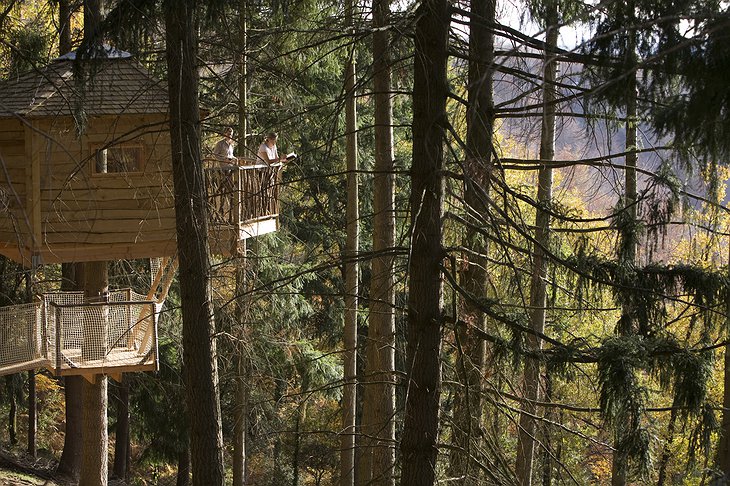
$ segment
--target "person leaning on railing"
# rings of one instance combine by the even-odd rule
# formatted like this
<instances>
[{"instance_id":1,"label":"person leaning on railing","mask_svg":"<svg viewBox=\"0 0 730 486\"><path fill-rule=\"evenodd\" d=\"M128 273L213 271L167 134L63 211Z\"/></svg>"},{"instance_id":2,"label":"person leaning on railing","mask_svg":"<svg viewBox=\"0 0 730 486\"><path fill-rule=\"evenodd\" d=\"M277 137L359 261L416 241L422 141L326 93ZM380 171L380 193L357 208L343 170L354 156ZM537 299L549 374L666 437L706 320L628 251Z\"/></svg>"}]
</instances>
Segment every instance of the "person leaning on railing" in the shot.
<instances>
[{"instance_id":1,"label":"person leaning on railing","mask_svg":"<svg viewBox=\"0 0 730 486\"><path fill-rule=\"evenodd\" d=\"M263 163L270 165L280 162L285 162L287 157L279 156L276 144L278 136L275 132L270 132L264 141L260 146L256 157Z\"/></svg>"},{"instance_id":2,"label":"person leaning on railing","mask_svg":"<svg viewBox=\"0 0 730 486\"><path fill-rule=\"evenodd\" d=\"M224 138L217 142L213 150L213 155L216 160L220 162L229 164L232 166L237 164L237 160L233 153L235 145L235 141L233 139L233 130L230 126L224 129Z\"/></svg>"}]
</instances>

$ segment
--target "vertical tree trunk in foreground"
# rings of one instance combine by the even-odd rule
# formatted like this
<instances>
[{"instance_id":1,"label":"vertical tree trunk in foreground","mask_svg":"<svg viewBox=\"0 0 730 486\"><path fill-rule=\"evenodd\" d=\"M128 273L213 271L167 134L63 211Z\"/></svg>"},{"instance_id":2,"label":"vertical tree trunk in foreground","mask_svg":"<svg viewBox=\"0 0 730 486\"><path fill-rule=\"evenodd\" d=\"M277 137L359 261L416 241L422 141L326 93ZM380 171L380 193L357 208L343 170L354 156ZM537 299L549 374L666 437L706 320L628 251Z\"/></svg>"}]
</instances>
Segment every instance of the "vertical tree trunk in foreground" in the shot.
<instances>
[{"instance_id":1,"label":"vertical tree trunk in foreground","mask_svg":"<svg viewBox=\"0 0 730 486\"><path fill-rule=\"evenodd\" d=\"M28 370L28 431L27 452L31 457L35 457L37 452L36 441L37 417L36 385L36 374L35 370Z\"/></svg>"},{"instance_id":2,"label":"vertical tree trunk in foreground","mask_svg":"<svg viewBox=\"0 0 730 486\"><path fill-rule=\"evenodd\" d=\"M357 134L357 110L355 92L355 72L354 52L352 52L345 71L345 80L346 100L345 105L346 125L347 189L346 224L346 243L344 251L345 300L343 343L344 348L343 365L344 380L342 406L342 433L340 439L340 486L352 486L355 480L355 438L357 334L359 265L357 261L359 246L359 191L357 170L358 166L357 149L358 145ZM353 0L346 0L346 24L350 30L354 25Z\"/></svg>"},{"instance_id":3,"label":"vertical tree trunk in foreground","mask_svg":"<svg viewBox=\"0 0 730 486\"><path fill-rule=\"evenodd\" d=\"M234 432L234 444L232 466L233 486L242 486L246 484L247 453L246 440L248 417L248 394L247 383L248 375L246 362L244 341L246 337L244 315L245 304L244 297L246 290L246 268L248 264L248 254L246 250L244 240L243 258L236 260L236 325L239 330L236 363L236 380ZM238 7L239 36L238 87L239 103L238 107L239 125L238 152L239 156L247 156L246 149L246 137L248 129L247 108L248 93L247 84L247 0L239 0Z\"/></svg>"},{"instance_id":4,"label":"vertical tree trunk in foreground","mask_svg":"<svg viewBox=\"0 0 730 486\"><path fill-rule=\"evenodd\" d=\"M82 384L83 378L79 376L65 376L64 381L65 413L65 427L63 451L57 469L57 473L73 479L78 479L81 465L82 431L81 425L83 420L82 399ZM83 283L83 264L77 263L64 263L62 267L62 276L61 291L81 290Z\"/></svg>"},{"instance_id":5,"label":"vertical tree trunk in foreground","mask_svg":"<svg viewBox=\"0 0 730 486\"><path fill-rule=\"evenodd\" d=\"M185 390L190 423L190 445L193 486L222 486L224 481L222 447L222 436L212 301L206 199L200 149L197 60L197 0L166 0L165 5L167 40L166 49L169 75L170 123L177 232L183 327L183 346Z\"/></svg>"},{"instance_id":6,"label":"vertical tree trunk in foreground","mask_svg":"<svg viewBox=\"0 0 730 486\"><path fill-rule=\"evenodd\" d=\"M538 335L544 333L546 312L546 290L547 260L544 249L549 247L550 239L550 218L549 207L552 197L553 174L550 165L543 165L539 168L534 250L530 292L530 314L531 326L535 333L526 335L526 344L529 351L538 352L542 347L542 342ZM520 417L517 452L516 473L521 486L530 486L532 482L535 445L535 438L537 431L537 423L534 417L537 411L535 402L540 400L540 361L528 357L525 361L524 380L524 395L525 401L522 406L525 412ZM552 53L556 47L559 33L557 11L553 11L547 20L546 59L543 68L543 108L540 153L540 160L550 160L554 159L555 119L556 112L555 101L556 97L554 84L557 72L557 64Z\"/></svg>"},{"instance_id":7,"label":"vertical tree trunk in foreground","mask_svg":"<svg viewBox=\"0 0 730 486\"><path fill-rule=\"evenodd\" d=\"M185 446L178 456L178 466L177 471L176 486L188 486L190 482L190 450L189 446Z\"/></svg>"},{"instance_id":8,"label":"vertical tree trunk in foreground","mask_svg":"<svg viewBox=\"0 0 730 486\"><path fill-rule=\"evenodd\" d=\"M36 388L36 375L35 370L28 370L28 430L27 453L35 459L37 451L36 435L37 425L37 411ZM26 298L29 303L33 303L32 278L32 271L29 270L25 275L26 281Z\"/></svg>"},{"instance_id":9,"label":"vertical tree trunk in foreground","mask_svg":"<svg viewBox=\"0 0 730 486\"><path fill-rule=\"evenodd\" d=\"M81 432L82 442L79 486L106 486L108 479L107 376L99 374L85 377L81 386L82 416ZM103 40L100 29L104 0L84 0L84 35L83 44L87 55L93 55L94 50L101 47ZM84 299L88 302L99 302L108 292L108 275L107 262L84 262ZM89 323L83 328L84 338L81 348L82 358L87 359L98 359L103 357L106 351L105 346L108 327L106 322ZM88 79L78 80L85 84Z\"/></svg>"},{"instance_id":10,"label":"vertical tree trunk in foreground","mask_svg":"<svg viewBox=\"0 0 730 486\"><path fill-rule=\"evenodd\" d=\"M236 280L235 301L235 331L236 340L235 363L236 369L235 378L234 443L232 472L233 478L233 486L244 486L246 482L247 456L247 437L249 406L248 401L248 384L249 370L245 343L247 338L245 309L247 305L246 291L248 286L247 273L249 262L246 241L243 241L243 253L244 257L236 260L235 276Z\"/></svg>"},{"instance_id":11,"label":"vertical tree trunk in foreground","mask_svg":"<svg viewBox=\"0 0 730 486\"><path fill-rule=\"evenodd\" d=\"M724 379L723 408L720 435L716 453L716 466L723 476L723 480L727 482L730 477L730 345L726 345L724 359ZM728 295L726 305L725 327L726 339L730 336L730 295Z\"/></svg>"},{"instance_id":12,"label":"vertical tree trunk in foreground","mask_svg":"<svg viewBox=\"0 0 730 486\"><path fill-rule=\"evenodd\" d=\"M17 388L18 386L16 382L20 378L16 373L11 375L5 375L5 381L6 389L10 403L8 413L8 421L7 425L10 444L13 445L17 444Z\"/></svg>"},{"instance_id":13,"label":"vertical tree trunk in foreground","mask_svg":"<svg viewBox=\"0 0 730 486\"><path fill-rule=\"evenodd\" d=\"M410 209L412 230L409 270L407 367L407 393L404 429L401 445L402 459L401 486L430 486L434 484L437 449L436 445L439 423L439 403L441 384L440 356L442 323L442 293L441 264L445 255L442 246L443 181L441 171L443 164L443 148L446 120L445 106L448 90L446 76L447 47L450 16L448 2L444 0L426 0L419 6L416 26L413 101L413 157L411 174L412 188Z\"/></svg>"},{"instance_id":14,"label":"vertical tree trunk in foreground","mask_svg":"<svg viewBox=\"0 0 730 486\"><path fill-rule=\"evenodd\" d=\"M83 418L82 427L82 453L79 486L105 486L108 481L108 441L107 418L107 379L105 375L97 374L83 380L82 385ZM86 262L84 272L84 286L85 300L89 302L98 302L108 291L107 262ZM92 345L82 346L82 354L98 355L100 349ZM84 328L84 333L88 336L89 330ZM106 327L106 323L101 323L101 327Z\"/></svg>"},{"instance_id":15,"label":"vertical tree trunk in foreground","mask_svg":"<svg viewBox=\"0 0 730 486\"><path fill-rule=\"evenodd\" d=\"M637 253L637 235L636 231L637 215L637 177L636 170L638 157L636 153L637 145L637 85L636 74L632 72L627 78L626 133L625 145L627 154L625 158L625 192L623 210L626 211L625 222L621 236L622 241L619 259L631 268L636 265ZM622 442L626 436L626 420L619 417L614 425L614 450L612 469L612 486L626 486L628 477L628 455ZM619 324L618 333L622 335L630 335L640 331L636 327L635 317L636 311L630 304L624 304L622 308L622 314ZM629 36L627 52L629 56L635 56L636 47L635 42L635 34Z\"/></svg>"},{"instance_id":16,"label":"vertical tree trunk in foreground","mask_svg":"<svg viewBox=\"0 0 730 486\"><path fill-rule=\"evenodd\" d=\"M69 0L57 0L59 10L58 15L59 29L58 27L59 43L59 55L63 55L71 51L72 47L71 32L71 13L72 11Z\"/></svg>"},{"instance_id":17,"label":"vertical tree trunk in foreground","mask_svg":"<svg viewBox=\"0 0 730 486\"><path fill-rule=\"evenodd\" d=\"M391 64L388 27L390 12L390 0L375 0L373 4L373 73L375 108L375 174L373 178L373 250L369 321L366 350L366 367L363 382L364 396L361 429L362 433L359 463L358 485L394 485L395 451L395 375L395 302L392 248L395 244L393 147L391 84Z\"/></svg>"},{"instance_id":18,"label":"vertical tree trunk in foreground","mask_svg":"<svg viewBox=\"0 0 730 486\"><path fill-rule=\"evenodd\" d=\"M471 251L462 253L462 260L465 264L461 277L463 288L476 299L486 296L488 244L480 233L474 229L485 226L488 216L487 204L492 168L492 138L494 122L493 83L494 36L489 26L495 21L495 0L473 0L471 4L469 47L469 58L466 157L464 168L464 187L467 216L474 224L466 229L463 246ZM450 454L449 477L454 479L457 485L479 485L480 470L474 456L479 448L483 401L483 373L486 357L486 343L476 336L476 331L485 329L485 315L470 299L460 299L460 318L466 325L456 327L456 337L460 349L456 364L456 369L462 388L457 392L454 400L452 442L455 448Z\"/></svg>"},{"instance_id":19,"label":"vertical tree trunk in foreground","mask_svg":"<svg viewBox=\"0 0 730 486\"><path fill-rule=\"evenodd\" d=\"M115 477L119 479L126 479L129 466L128 462L128 458L130 454L130 423L129 400L129 380L124 378L116 387L115 402L116 402L117 418L115 430L115 442L113 472Z\"/></svg>"}]
</instances>

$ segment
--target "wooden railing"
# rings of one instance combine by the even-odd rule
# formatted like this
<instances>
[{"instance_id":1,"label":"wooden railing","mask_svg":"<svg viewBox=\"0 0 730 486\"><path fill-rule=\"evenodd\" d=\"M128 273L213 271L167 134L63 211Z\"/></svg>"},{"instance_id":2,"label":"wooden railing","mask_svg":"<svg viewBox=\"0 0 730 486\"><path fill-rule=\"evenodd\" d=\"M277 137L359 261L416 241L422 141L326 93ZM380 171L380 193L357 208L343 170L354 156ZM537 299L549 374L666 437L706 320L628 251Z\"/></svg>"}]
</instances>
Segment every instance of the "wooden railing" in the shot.
<instances>
[{"instance_id":1,"label":"wooden railing","mask_svg":"<svg viewBox=\"0 0 730 486\"><path fill-rule=\"evenodd\" d=\"M206 161L208 166L205 171L210 220L212 224L235 225L248 223L267 218L276 217L279 212L279 193L282 163L269 165L263 164L238 166L230 164L224 164L214 161Z\"/></svg>"}]
</instances>

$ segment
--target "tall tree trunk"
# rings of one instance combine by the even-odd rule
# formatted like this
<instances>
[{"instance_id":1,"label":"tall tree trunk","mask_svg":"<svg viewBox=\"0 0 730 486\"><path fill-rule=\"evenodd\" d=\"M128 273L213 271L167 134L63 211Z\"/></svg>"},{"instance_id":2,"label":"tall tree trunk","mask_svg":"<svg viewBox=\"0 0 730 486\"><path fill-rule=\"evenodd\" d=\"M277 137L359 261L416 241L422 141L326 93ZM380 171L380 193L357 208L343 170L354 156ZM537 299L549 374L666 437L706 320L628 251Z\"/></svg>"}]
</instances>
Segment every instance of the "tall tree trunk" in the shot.
<instances>
[{"instance_id":1,"label":"tall tree trunk","mask_svg":"<svg viewBox=\"0 0 730 486\"><path fill-rule=\"evenodd\" d=\"M410 205L412 232L410 247L411 255L409 266L407 369L407 393L405 423L401 445L402 459L401 485L406 486L422 486L434 484L437 452L436 442L438 433L441 380L440 352L441 346L443 292L441 274L441 264L445 254L442 244L443 180L442 172L446 118L445 108L448 91L446 73L448 34L450 21L449 4L446 0L425 0L418 8L415 41L413 104L413 157L411 175L412 188Z\"/></svg>"},{"instance_id":2,"label":"tall tree trunk","mask_svg":"<svg viewBox=\"0 0 730 486\"><path fill-rule=\"evenodd\" d=\"M670 418L663 446L662 455L659 464L659 470L657 482L657 486L664 486L667 480L667 470L671 457L671 448L674 441L676 418L677 420L677 408L673 407L670 413Z\"/></svg>"},{"instance_id":3,"label":"tall tree trunk","mask_svg":"<svg viewBox=\"0 0 730 486\"><path fill-rule=\"evenodd\" d=\"M373 180L373 250L369 321L366 350L366 366L363 380L364 396L361 429L362 434L358 470L358 485L394 485L395 451L395 375L395 300L392 249L395 243L393 147L391 84L391 64L388 27L390 14L390 0L375 0L373 4L373 77L375 96L375 174Z\"/></svg>"},{"instance_id":4,"label":"tall tree trunk","mask_svg":"<svg viewBox=\"0 0 730 486\"><path fill-rule=\"evenodd\" d=\"M58 27L59 43L59 55L63 55L71 51L72 47L71 30L71 17L72 11L69 0L57 0L59 10L58 15L59 29Z\"/></svg>"},{"instance_id":5,"label":"tall tree trunk","mask_svg":"<svg viewBox=\"0 0 730 486\"><path fill-rule=\"evenodd\" d=\"M35 458L37 451L36 435L37 425L37 412L36 389L36 377L35 370L28 370L28 432L27 451L30 456ZM32 303L33 299L32 284L32 271L27 271L25 276L26 282L26 298L27 302Z\"/></svg>"},{"instance_id":6,"label":"tall tree trunk","mask_svg":"<svg viewBox=\"0 0 730 486\"><path fill-rule=\"evenodd\" d=\"M244 258L237 261L236 272L236 305L235 309L236 315L235 325L237 342L236 353L236 366L234 424L233 478L233 486L244 486L246 482L246 444L249 408L248 399L248 373L247 358L245 354L245 343L247 338L245 308L246 310L246 293L248 285L246 277L249 260L247 251L244 245Z\"/></svg>"},{"instance_id":7,"label":"tall tree trunk","mask_svg":"<svg viewBox=\"0 0 730 486\"><path fill-rule=\"evenodd\" d=\"M37 449L36 439L37 421L37 411L36 388L36 374L35 370L28 370L28 434L27 453L32 457L36 457Z\"/></svg>"},{"instance_id":8,"label":"tall tree trunk","mask_svg":"<svg viewBox=\"0 0 730 486\"><path fill-rule=\"evenodd\" d=\"M239 127L238 152L239 156L248 156L246 143L248 131L248 67L247 63L248 49L248 0L239 0L238 6L239 12L238 18L239 24L239 38L238 40L240 48L238 64L238 69L239 73L238 84L239 103L238 107Z\"/></svg>"},{"instance_id":9,"label":"tall tree trunk","mask_svg":"<svg viewBox=\"0 0 730 486\"><path fill-rule=\"evenodd\" d=\"M113 470L114 476L119 479L126 479L129 467L128 460L130 453L130 439L129 384L129 380L123 376L121 383L116 386L116 394L113 394L116 403L117 417L115 432L115 444Z\"/></svg>"},{"instance_id":10,"label":"tall tree trunk","mask_svg":"<svg viewBox=\"0 0 730 486\"><path fill-rule=\"evenodd\" d=\"M177 475L176 482L176 486L188 486L190 483L190 448L187 444L179 454L178 459Z\"/></svg>"},{"instance_id":11,"label":"tall tree trunk","mask_svg":"<svg viewBox=\"0 0 730 486\"><path fill-rule=\"evenodd\" d=\"M550 216L549 209L552 199L553 171L549 165L541 165L539 169L534 248L530 293L530 315L531 327L535 334L526 335L526 348L533 352L539 352L542 348L542 342L539 335L544 333L546 312L546 292L547 260L544 249L548 248L550 243ZM532 482L535 441L537 430L536 414L538 409L534 402L540 401L540 361L528 357L525 362L523 395L525 399L520 419L517 450L516 473L520 486L530 486ZM552 4L550 13L547 19L546 58L543 70L543 108L540 153L540 160L553 160L555 152L555 140L556 96L554 83L557 75L557 64L555 57L559 31L557 13L557 4Z\"/></svg>"},{"instance_id":12,"label":"tall tree trunk","mask_svg":"<svg viewBox=\"0 0 730 486\"><path fill-rule=\"evenodd\" d=\"M215 327L213 316L206 197L200 150L197 55L197 0L171 1L165 1L167 40L166 50L169 76L170 110L171 120L170 124L177 233L183 328L184 371L187 407L190 418L190 447L193 482L195 486L222 486L224 479L222 449L223 445L216 356Z\"/></svg>"},{"instance_id":13,"label":"tall tree trunk","mask_svg":"<svg viewBox=\"0 0 730 486\"><path fill-rule=\"evenodd\" d=\"M464 289L476 298L481 298L485 295L488 275L486 271L488 246L485 240L475 228L484 226L487 215L486 198L490 189L492 140L494 122L493 85L494 35L488 26L495 21L495 0L476 0L471 2L471 12L469 44L469 56L466 158L464 169L464 187L467 210L475 224L466 229L464 245L470 251L461 255L466 264L461 276ZM460 319L468 325L456 327L456 336L460 349L456 365L459 380L463 385L463 391L457 392L454 402L452 437L453 448L449 460L449 475L458 485L475 485L479 483L479 468L474 459L475 449L478 449L479 432L482 422L482 401L483 383L482 372L485 365L486 343L477 337L475 330L483 330L485 326L485 315L468 299L461 299Z\"/></svg>"},{"instance_id":14,"label":"tall tree trunk","mask_svg":"<svg viewBox=\"0 0 730 486\"><path fill-rule=\"evenodd\" d=\"M274 441L272 453L272 460L274 467L272 484L277 484L275 485L283 484L284 480L284 468L282 462L282 441L281 434L276 434L273 440ZM273 396L273 403L281 403L285 390L285 381L281 379L277 379Z\"/></svg>"},{"instance_id":15,"label":"tall tree trunk","mask_svg":"<svg viewBox=\"0 0 730 486\"><path fill-rule=\"evenodd\" d=\"M625 182L625 192L623 208L626 212L625 223L621 236L622 240L620 259L626 265L632 267L636 264L637 254L637 235L636 231L637 215L637 177L636 170L638 157L636 152L637 146L637 90L636 74L632 73L627 79L626 131ZM612 469L612 486L626 486L628 477L628 455L622 444L628 432L626 420L619 418L614 425L614 450ZM638 331L635 321L635 311L630 304L624 304L618 330L619 334L627 335L634 334ZM628 49L629 55L634 56L635 48L635 38L631 35Z\"/></svg>"},{"instance_id":16,"label":"tall tree trunk","mask_svg":"<svg viewBox=\"0 0 730 486\"><path fill-rule=\"evenodd\" d=\"M342 409L342 433L340 439L341 456L340 461L340 480L342 486L352 486L355 480L355 441L356 395L357 321L358 316L359 266L357 259L359 248L359 188L357 172L358 168L357 111L355 92L356 72L353 52L352 51L345 72L346 101L345 105L346 123L347 192L346 221L346 242L344 252L345 302L343 341L344 348L343 369L344 379ZM351 30L354 25L353 0L346 0L346 24Z\"/></svg>"},{"instance_id":17,"label":"tall tree trunk","mask_svg":"<svg viewBox=\"0 0 730 486\"><path fill-rule=\"evenodd\" d=\"M292 454L292 486L300 486L300 473L299 469L302 434L301 430L302 424L306 421L307 407L307 402L305 398L297 410L297 415L295 419L294 442L294 448ZM303 396L308 390L308 381L305 377L302 384L302 388Z\"/></svg>"},{"instance_id":18,"label":"tall tree trunk","mask_svg":"<svg viewBox=\"0 0 730 486\"><path fill-rule=\"evenodd\" d=\"M243 347L242 345L238 348L237 363L236 398L235 404L234 435L233 478L233 486L244 486L246 483L246 464L247 460L246 451L247 449L246 444L248 421L249 406L248 401L248 389L246 381L248 376Z\"/></svg>"},{"instance_id":19,"label":"tall tree trunk","mask_svg":"<svg viewBox=\"0 0 730 486\"><path fill-rule=\"evenodd\" d=\"M721 421L721 427L715 461L716 467L722 474L725 481L730 480L730 345L726 345L724 351L724 376L723 409ZM726 304L725 327L726 339L730 338L730 292L726 297ZM730 253L727 260L730 262Z\"/></svg>"},{"instance_id":20,"label":"tall tree trunk","mask_svg":"<svg viewBox=\"0 0 730 486\"><path fill-rule=\"evenodd\" d=\"M242 330L238 336L239 344L236 359L236 379L233 462L233 486L244 486L246 482L246 438L248 422L248 390L246 381L248 376L243 344L246 338L244 311L245 307L244 296L246 292L246 271L248 263L248 256L244 240L243 259L237 261L236 274L236 326ZM239 103L238 107L239 125L239 145L238 152L239 156L246 156L246 138L248 130L247 107L248 94L247 77L247 45L248 41L247 12L248 0L239 0L239 13L238 17L239 25L239 42L240 50L238 64L239 77L238 84Z\"/></svg>"},{"instance_id":21,"label":"tall tree trunk","mask_svg":"<svg viewBox=\"0 0 730 486\"><path fill-rule=\"evenodd\" d=\"M101 27L105 5L105 0L83 0L84 8L84 30L82 43L85 50L90 53L92 49L100 48L103 44L103 39Z\"/></svg>"},{"instance_id":22,"label":"tall tree trunk","mask_svg":"<svg viewBox=\"0 0 730 486\"><path fill-rule=\"evenodd\" d=\"M82 453L79 486L105 486L108 481L108 440L107 417L107 379L105 375L98 374L83 380L82 389L83 416L82 429ZM108 292L107 262L86 262L84 273L84 288L85 300L92 302L99 302ZM93 355L98 355L100 350L93 346L82 346L82 354Z\"/></svg>"},{"instance_id":23,"label":"tall tree trunk","mask_svg":"<svg viewBox=\"0 0 730 486\"><path fill-rule=\"evenodd\" d=\"M79 376L65 376L64 381L65 413L65 427L63 451L56 472L73 479L78 479L80 472L82 448L82 423L83 419L82 400L82 384L83 378ZM83 285L83 264L77 263L63 263L62 268L62 276L61 291L81 290Z\"/></svg>"},{"instance_id":24,"label":"tall tree trunk","mask_svg":"<svg viewBox=\"0 0 730 486\"><path fill-rule=\"evenodd\" d=\"M560 447L559 442L557 449L554 445L555 441L548 428L543 428L543 432L542 465L542 478L541 482L542 486L551 486L553 474L553 463L560 464ZM545 401L550 402L554 401L551 375L546 373L545 380ZM563 423L557 416L554 409L551 408L546 411L546 417L550 422Z\"/></svg>"},{"instance_id":25,"label":"tall tree trunk","mask_svg":"<svg viewBox=\"0 0 730 486\"><path fill-rule=\"evenodd\" d=\"M10 401L8 413L8 425L7 423L10 444L13 445L17 444L17 393L16 389L17 387L16 382L18 378L18 374L14 374L5 376L5 382L9 400Z\"/></svg>"}]
</instances>

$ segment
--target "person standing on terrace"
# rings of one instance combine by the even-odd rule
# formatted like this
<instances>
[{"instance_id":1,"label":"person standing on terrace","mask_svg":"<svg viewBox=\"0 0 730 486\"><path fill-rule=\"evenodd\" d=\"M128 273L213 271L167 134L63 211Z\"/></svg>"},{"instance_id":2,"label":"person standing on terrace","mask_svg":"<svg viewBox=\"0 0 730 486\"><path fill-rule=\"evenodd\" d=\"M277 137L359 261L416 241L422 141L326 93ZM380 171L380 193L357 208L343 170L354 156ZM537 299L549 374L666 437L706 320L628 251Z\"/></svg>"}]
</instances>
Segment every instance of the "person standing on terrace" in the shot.
<instances>
[{"instance_id":1,"label":"person standing on terrace","mask_svg":"<svg viewBox=\"0 0 730 486\"><path fill-rule=\"evenodd\" d=\"M260 146L257 155L260 163L265 163L269 165L285 161L285 157L279 156L276 144L278 136L275 132L270 132L264 141Z\"/></svg>"},{"instance_id":2,"label":"person standing on terrace","mask_svg":"<svg viewBox=\"0 0 730 486\"><path fill-rule=\"evenodd\" d=\"M223 162L236 163L236 159L233 153L235 145L235 141L233 139L233 130L230 126L224 129L224 138L217 142L213 150L214 157L218 160Z\"/></svg>"}]
</instances>

